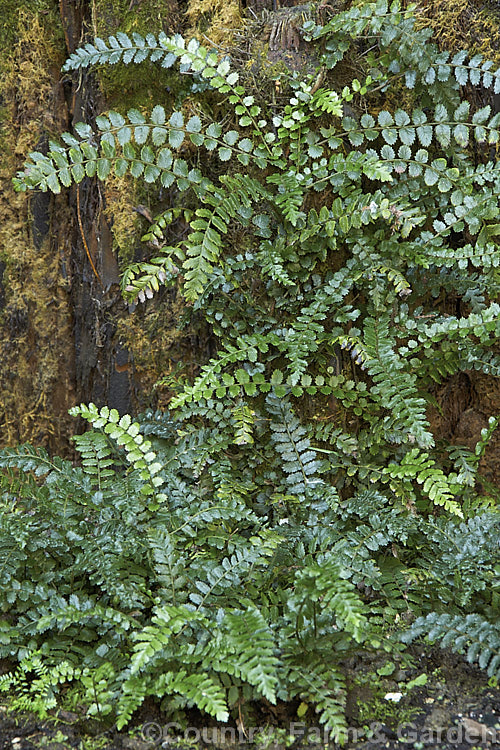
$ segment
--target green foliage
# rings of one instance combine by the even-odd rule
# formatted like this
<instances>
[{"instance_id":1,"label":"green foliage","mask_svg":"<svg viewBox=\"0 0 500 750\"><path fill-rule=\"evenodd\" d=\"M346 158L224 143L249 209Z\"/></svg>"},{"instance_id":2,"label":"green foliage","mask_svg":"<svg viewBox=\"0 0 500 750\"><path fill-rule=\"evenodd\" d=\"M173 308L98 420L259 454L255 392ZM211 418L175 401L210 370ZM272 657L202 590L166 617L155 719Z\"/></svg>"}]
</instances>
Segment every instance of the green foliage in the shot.
<instances>
[{"instance_id":1,"label":"green foliage","mask_svg":"<svg viewBox=\"0 0 500 750\"><path fill-rule=\"evenodd\" d=\"M282 701L296 697L316 707L320 719L339 738L344 733L342 657L351 646L397 648L390 634L403 611L429 611L434 606L481 606L486 613L491 608L500 530L499 514L491 510L461 525L454 517L423 520L372 489L360 491L345 504L331 486L313 476L321 469L289 404L272 397L267 402L278 436L274 446L280 460L270 462L276 475L281 461L284 495L275 479L267 507L262 507L263 490L212 467L199 476L195 434L156 414L119 426L114 411L80 406L74 413L85 414L95 427L75 440L83 458L81 469L59 460L51 462L43 452L23 447L0 452L2 496L0 538L6 556L0 571L5 619L0 622L0 656L20 659L19 669L1 678L0 689L17 692L16 707L45 712L55 706L65 685L99 717L114 713L119 727L124 725L148 695L171 700L177 708L194 705L224 722L241 697ZM146 443L162 467L162 492L151 496L150 477L132 447ZM406 638L423 633L421 623L434 622L430 616L417 621ZM298 471L291 475L286 465L296 460ZM371 591L368 607L359 590Z\"/></svg>"},{"instance_id":2,"label":"green foliage","mask_svg":"<svg viewBox=\"0 0 500 750\"><path fill-rule=\"evenodd\" d=\"M152 450L151 441L145 440L140 431L140 424L132 421L129 415L120 416L116 409L111 409L104 407L99 410L92 403L88 406L73 407L69 412L74 416L80 416L96 427L104 427L104 432L120 446L124 448L127 460L133 468L139 470L139 476L142 481L141 494L145 496L155 495L155 502L159 503L167 500L166 496L156 491L164 483L164 479L159 474L163 466L158 462L156 453ZM102 476L107 477L113 476L113 472L107 468L113 463L113 459L109 458L111 452L110 447L104 439L96 441L95 437L86 434L74 437L77 449L82 454L82 463L88 473L97 474L100 480Z\"/></svg>"},{"instance_id":3,"label":"green foliage","mask_svg":"<svg viewBox=\"0 0 500 750\"><path fill-rule=\"evenodd\" d=\"M401 624L417 617L405 639L428 633L448 645L445 629L460 633L474 658L496 675L500 523L494 496L485 497L477 467L500 420L493 416L473 451L436 441L428 420L429 387L462 370L499 374L499 225L500 172L489 153L499 140L500 116L463 98L465 83L499 91L500 74L483 58L438 52L427 30L415 30L413 9L378 1L340 13L324 26L307 23L305 32L317 46L323 68L319 77L290 75L285 103L271 104L247 89L228 58L180 36L121 34L77 49L65 66L68 71L95 64L153 62L169 68L176 62L193 81L189 105L168 113L160 104L149 112L107 113L50 143L47 153L34 152L15 181L18 189L52 190L95 177L129 174L171 194L172 206L157 217L144 238L154 247L154 257L126 268L121 283L126 300L145 302L164 284L177 284L188 303L184 323L203 318L212 333L213 353L187 385L184 373L170 402L171 414L149 414L137 419L92 404L73 408L92 428L74 439L82 460L77 467L27 446L0 452L0 543L7 553L0 574L6 620L0 623L0 655L19 659L19 669L1 681L36 706L52 706L65 679L92 714L112 714L122 727L148 696L157 697L171 714L194 706L224 722L255 700L297 700L314 708L333 736L343 737L345 690L341 659L352 650L401 649ZM331 72L353 46L359 54L360 77L339 89ZM405 109L384 110L381 91L409 104ZM35 690L26 690L24 674L41 673ZM460 297L454 315L442 302L452 293ZM214 122L206 91L224 114ZM73 668L64 679L60 664Z\"/></svg>"},{"instance_id":4,"label":"green foliage","mask_svg":"<svg viewBox=\"0 0 500 750\"><path fill-rule=\"evenodd\" d=\"M498 678L500 674L500 631L496 623L491 623L478 615L470 614L468 616L432 613L424 617L419 617L403 637L405 642L409 642L418 636L425 635L430 642L440 641L440 645L444 648L449 648L455 652L461 654L465 653L467 661L471 663L477 662L481 668L486 669L489 676Z\"/></svg>"}]
</instances>

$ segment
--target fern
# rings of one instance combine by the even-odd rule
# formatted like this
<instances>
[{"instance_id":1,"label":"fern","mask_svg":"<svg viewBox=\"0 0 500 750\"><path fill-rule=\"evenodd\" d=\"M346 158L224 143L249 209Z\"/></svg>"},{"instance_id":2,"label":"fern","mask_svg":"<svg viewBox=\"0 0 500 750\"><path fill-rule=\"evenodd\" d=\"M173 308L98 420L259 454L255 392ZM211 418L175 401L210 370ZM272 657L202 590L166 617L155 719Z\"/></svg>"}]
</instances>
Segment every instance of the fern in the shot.
<instances>
[{"instance_id":1,"label":"fern","mask_svg":"<svg viewBox=\"0 0 500 750\"><path fill-rule=\"evenodd\" d=\"M273 633L260 611L253 606L249 606L245 611L227 612L225 619L220 643L210 645L207 654L213 661L214 669L219 670L221 661L224 666L224 671L241 678L250 684L255 686L261 695L272 703L276 703L276 690L278 686L277 668L279 663L274 653L276 649Z\"/></svg>"},{"instance_id":2,"label":"fern","mask_svg":"<svg viewBox=\"0 0 500 750\"><path fill-rule=\"evenodd\" d=\"M371 37L375 34L380 51L388 55L387 65L392 74L403 72L406 86L411 89L415 88L418 94L425 87L429 95L439 98L454 91L470 82L474 86L481 85L486 88L492 88L496 94L500 91L500 71L492 71L493 64L478 54L471 57L463 49L452 56L446 51L440 52L435 44L428 41L432 33L429 29L415 30L414 7L403 10L399 3L392 3L390 8L386 0L379 0L374 3L367 3L361 8L357 7L336 15L326 26L317 27L311 22L305 25L309 34L317 38L328 36L328 49L336 51L326 56L327 64L333 68L343 57L350 46L349 39L363 38L365 34Z\"/></svg>"},{"instance_id":3,"label":"fern","mask_svg":"<svg viewBox=\"0 0 500 750\"><path fill-rule=\"evenodd\" d=\"M464 99L465 85L499 91L499 70L480 56L438 50L428 29L416 28L414 8L379 0L341 12L323 26L307 20L304 33L316 46L321 65L319 75L294 74L280 80L282 94L272 104L249 85L244 64L234 71L229 57L180 36L125 34L95 40L70 55L66 72L97 65L153 63L168 69L176 63L192 83L170 110L158 103L147 111L107 112L50 142L46 153L33 152L14 182L18 190L58 191L84 179L127 175L169 193L168 208L156 217L144 238L149 252L122 272L122 292L131 305L151 300L163 285L174 284L187 303L182 325L209 332L211 352L190 368L182 364L156 385L167 389L171 414L150 413L136 418L90 404L72 409L90 428L75 438L79 467L26 445L0 452L0 522L2 609L10 614L0 625L0 656L19 660L20 669L2 680L28 707L48 712L67 681L92 714L110 714L123 727L147 698L158 699L172 716L195 707L223 722L251 701L301 700L301 711L311 707L336 740L346 736L344 655L399 648L397 628L414 619L403 639L424 635L460 650L497 676L499 663L495 613L499 531L495 492L477 472L499 421L492 415L473 452L435 440L429 420L430 386L460 372L498 374L500 229L498 224L499 172L488 151L499 142L500 115ZM333 69L354 48L360 72L341 86ZM459 302L454 315L444 302L452 293ZM32 689L25 675L37 673Z\"/></svg>"},{"instance_id":4,"label":"fern","mask_svg":"<svg viewBox=\"0 0 500 750\"><path fill-rule=\"evenodd\" d=\"M330 666L312 663L307 665L307 670L289 665L288 670L290 682L297 686L292 692L291 698L298 695L305 701L311 701L317 708L320 722L323 723L334 741L341 742L345 740L347 732L347 725L345 719L345 681L342 675Z\"/></svg>"},{"instance_id":5,"label":"fern","mask_svg":"<svg viewBox=\"0 0 500 750\"><path fill-rule=\"evenodd\" d=\"M463 518L462 512L458 504L451 499L460 491L454 476L448 478L444 473L426 453L422 453L417 449L411 449L402 459L400 464L391 464L382 472L392 478L403 479L410 482L414 480L422 486L423 492L427 494L431 501L437 505L443 505L448 511Z\"/></svg>"},{"instance_id":6,"label":"fern","mask_svg":"<svg viewBox=\"0 0 500 750\"><path fill-rule=\"evenodd\" d=\"M301 495L305 493L307 486L316 481L315 476L319 468L319 463L316 458L316 454L311 448L310 441L305 430L286 402L277 399L274 395L270 394L267 398L267 406L270 413L280 421L271 422L272 439L279 457L285 477L285 486L288 491Z\"/></svg>"},{"instance_id":7,"label":"fern","mask_svg":"<svg viewBox=\"0 0 500 750\"><path fill-rule=\"evenodd\" d=\"M471 663L477 662L481 668L486 669L489 676L497 678L500 673L500 635L498 627L478 615L459 615L431 613L425 617L418 618L415 622L401 637L407 643L424 634L430 642L439 641L442 648L449 648L459 654L465 653L466 659Z\"/></svg>"},{"instance_id":8,"label":"fern","mask_svg":"<svg viewBox=\"0 0 500 750\"><path fill-rule=\"evenodd\" d=\"M404 430L408 430L407 440L414 441L424 447L433 445L433 438L429 430L425 410L425 400L419 396L415 389L416 379L405 370L403 364L397 356L394 350L389 332L389 319L388 315L382 315L378 321L368 317L365 322L365 349L363 355L364 364L375 384L372 388L372 393L383 401L389 409L393 409L401 423ZM391 428L390 420L387 420L387 429Z\"/></svg>"},{"instance_id":9,"label":"fern","mask_svg":"<svg viewBox=\"0 0 500 750\"><path fill-rule=\"evenodd\" d=\"M140 472L140 477L144 482L141 488L141 493L146 496L155 495L155 504L166 500L166 496L156 490L164 483L164 479L159 475L162 467L158 461L156 453L152 450L151 442L143 438L139 431L140 427L138 423L132 421L128 414L120 418L117 410L104 407L100 410L93 404L83 405L74 408L69 411L74 416L80 416L87 420L96 427L104 428L104 432L117 442L119 446L124 446L127 460ZM80 450L84 447L86 442L85 438L77 438L77 444ZM85 466L88 471L94 472L92 461L87 458ZM90 442L95 450L95 438ZM103 468L109 465L110 461L106 461ZM104 456L100 455L99 460Z\"/></svg>"}]
</instances>

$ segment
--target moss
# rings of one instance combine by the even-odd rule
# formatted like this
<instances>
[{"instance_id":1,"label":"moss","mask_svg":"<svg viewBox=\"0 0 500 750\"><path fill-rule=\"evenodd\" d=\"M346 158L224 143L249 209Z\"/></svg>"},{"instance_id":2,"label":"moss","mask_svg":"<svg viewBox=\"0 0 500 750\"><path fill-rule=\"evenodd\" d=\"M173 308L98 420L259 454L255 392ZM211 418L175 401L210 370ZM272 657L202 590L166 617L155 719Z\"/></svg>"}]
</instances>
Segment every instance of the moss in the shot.
<instances>
[{"instance_id":1,"label":"moss","mask_svg":"<svg viewBox=\"0 0 500 750\"><path fill-rule=\"evenodd\" d=\"M52 36L56 36L62 39L62 31L60 24L57 4L51 0L0 0L0 49L4 53L0 53L0 66L2 66L10 55L11 49L17 44L19 37L19 25L23 14L27 14L32 18L43 19L42 26L52 29ZM37 42L33 37L35 47Z\"/></svg>"},{"instance_id":2,"label":"moss","mask_svg":"<svg viewBox=\"0 0 500 750\"><path fill-rule=\"evenodd\" d=\"M19 3L0 1L2 51L0 55L2 110L0 114L0 134L3 156L0 168L0 244L5 265L2 282L3 292L3 308L0 315L0 422L3 445L25 440L48 445L55 450L67 449L66 439L70 430L70 419L65 410L72 402L72 330L67 286L61 275L61 258L67 238L59 225L50 225L52 213L49 199L32 196L30 203L24 195L14 193L10 181L28 150L37 147L49 133L59 131L66 119L66 110L57 72L64 57L62 28L56 23L58 12L57 3L39 0ZM59 198L59 203L64 214L64 204Z\"/></svg>"},{"instance_id":3,"label":"moss","mask_svg":"<svg viewBox=\"0 0 500 750\"><path fill-rule=\"evenodd\" d=\"M132 315L125 316L118 322L117 337L129 351L133 363L136 407L139 411L150 406L166 408L170 394L154 388L156 383L164 376L171 372L180 361L188 362L194 356L193 348L185 332L179 330L179 321L183 313L185 303L175 290L164 291L153 300L138 308Z\"/></svg>"},{"instance_id":4,"label":"moss","mask_svg":"<svg viewBox=\"0 0 500 750\"><path fill-rule=\"evenodd\" d=\"M500 64L500 17L493 7L480 0L441 0L437 3L420 2L417 17L419 26L430 26L434 32L434 38L441 47L454 52L463 49L467 49L474 53L480 52L487 58Z\"/></svg>"},{"instance_id":5,"label":"moss","mask_svg":"<svg viewBox=\"0 0 500 750\"><path fill-rule=\"evenodd\" d=\"M151 104L161 103L168 104L178 87L175 80L179 78L178 73L168 70L163 70L152 63L146 62L139 65L126 65L106 66L95 71L106 103L106 107L124 111L132 107L151 108ZM93 2L92 23L92 35L106 38L119 30L127 33L136 32L144 35L150 32L157 34L161 31L171 34L179 30L180 17L176 0L142 0L138 4L127 0L98 0Z\"/></svg>"},{"instance_id":6,"label":"moss","mask_svg":"<svg viewBox=\"0 0 500 750\"><path fill-rule=\"evenodd\" d=\"M138 195L138 184L130 175L120 178L115 175L111 175L103 186L106 206L104 213L112 232L113 238L113 249L123 267L134 260L135 249L141 234L141 224L138 213L134 209L141 201Z\"/></svg>"},{"instance_id":7,"label":"moss","mask_svg":"<svg viewBox=\"0 0 500 750\"><path fill-rule=\"evenodd\" d=\"M151 111L154 105L160 103L167 108L174 106L175 101L181 98L180 93L184 83L177 70L165 70L150 62L145 62L139 65L120 65L97 68L95 72L103 101L102 108L125 112L132 108L137 108L145 112ZM127 0L94 0L92 7L92 35L106 38L119 30L129 33L136 32L141 34L165 32L172 33L179 30L180 18L176 0L142 0L138 2ZM157 202L159 198L153 185L149 189L129 176L122 178L112 177L102 187L106 205L105 214L110 224L114 239L114 247L123 265L133 260L138 247L143 228L133 208L141 203Z\"/></svg>"},{"instance_id":8,"label":"moss","mask_svg":"<svg viewBox=\"0 0 500 750\"><path fill-rule=\"evenodd\" d=\"M232 42L235 30L241 28L243 24L239 0L189 0L186 14L191 26L188 35L202 37L216 45L226 46Z\"/></svg>"}]
</instances>

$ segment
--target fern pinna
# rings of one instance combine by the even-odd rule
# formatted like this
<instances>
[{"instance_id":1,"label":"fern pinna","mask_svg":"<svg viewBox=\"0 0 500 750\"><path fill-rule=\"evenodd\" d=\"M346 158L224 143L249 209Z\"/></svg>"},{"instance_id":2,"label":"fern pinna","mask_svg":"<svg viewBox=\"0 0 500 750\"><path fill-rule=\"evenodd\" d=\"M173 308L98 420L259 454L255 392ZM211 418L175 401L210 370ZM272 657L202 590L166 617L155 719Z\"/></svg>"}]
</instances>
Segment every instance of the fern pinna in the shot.
<instances>
[{"instance_id":1,"label":"fern pinna","mask_svg":"<svg viewBox=\"0 0 500 750\"><path fill-rule=\"evenodd\" d=\"M32 155L15 181L17 188L59 192L64 185L128 174L170 194L172 205L156 216L145 237L154 247L154 256L122 270L122 291L129 302L148 302L163 285L177 285L187 302L184 323L204 319L214 340L212 353L187 383L183 372L170 401L171 414L148 414L137 420L91 405L75 408L94 428L75 440L82 464L77 468L29 447L2 451L2 536L7 555L0 574L9 619L2 622L1 654L20 659L20 668L1 680L6 689L18 686L25 705L47 705L48 688L57 696L64 677L92 713L113 714L122 727L147 696L157 696L171 713L194 706L224 722L255 700L299 700L311 718L316 711L333 736L343 736L346 689L341 657L351 650L400 650L400 624L419 616L405 638L427 635L449 645L446 628L462 633L468 656L498 675L494 627L499 528L495 489L479 474L481 460L499 421L493 414L473 450L437 443L427 414L432 386L459 372L499 374L499 218L500 173L490 154L499 141L500 113L493 112L487 96L500 91L500 73L479 55L442 53L430 40L431 31L416 28L413 7L377 0L335 15L324 24L308 21L302 32L319 56L321 69L310 75L289 74L280 84L285 98L273 104L251 89L245 73L227 56L180 36L123 34L86 44L68 59L66 72L93 65L150 62L169 68L177 62L193 82L172 111L157 103L150 111L107 112ZM360 76L338 86L338 65L355 50ZM45 669L38 694L24 691L26 669ZM479 86L483 105L473 106L463 94ZM452 292L460 298L452 314L444 302ZM214 96L224 115L218 123L211 115ZM174 236L179 216L189 231ZM28 561L34 572L33 584L24 579Z\"/></svg>"}]
</instances>

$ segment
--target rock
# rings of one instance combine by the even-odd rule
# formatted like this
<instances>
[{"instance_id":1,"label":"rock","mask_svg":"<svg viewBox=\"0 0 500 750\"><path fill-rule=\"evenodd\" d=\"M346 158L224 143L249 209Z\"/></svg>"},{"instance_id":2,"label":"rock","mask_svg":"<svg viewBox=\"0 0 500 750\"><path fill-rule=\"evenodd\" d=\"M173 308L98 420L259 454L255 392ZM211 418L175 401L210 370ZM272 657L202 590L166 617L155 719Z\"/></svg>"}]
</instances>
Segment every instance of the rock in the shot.
<instances>
[{"instance_id":1,"label":"rock","mask_svg":"<svg viewBox=\"0 0 500 750\"><path fill-rule=\"evenodd\" d=\"M79 721L81 717L77 713L65 710L60 710L58 713L57 718L65 722L70 723L75 723Z\"/></svg>"},{"instance_id":2,"label":"rock","mask_svg":"<svg viewBox=\"0 0 500 750\"><path fill-rule=\"evenodd\" d=\"M121 741L123 750L151 750L151 743L136 738L130 737L124 737Z\"/></svg>"},{"instance_id":3,"label":"rock","mask_svg":"<svg viewBox=\"0 0 500 750\"><path fill-rule=\"evenodd\" d=\"M461 721L462 726L464 727L467 735L466 738L466 742L475 744L477 742L493 742L496 738L496 734L495 730L487 726L468 717L464 717Z\"/></svg>"},{"instance_id":4,"label":"rock","mask_svg":"<svg viewBox=\"0 0 500 750\"><path fill-rule=\"evenodd\" d=\"M441 707L433 709L426 719L424 725L425 729L433 731L445 730L450 727L452 723L451 719L451 715L449 711Z\"/></svg>"}]
</instances>

